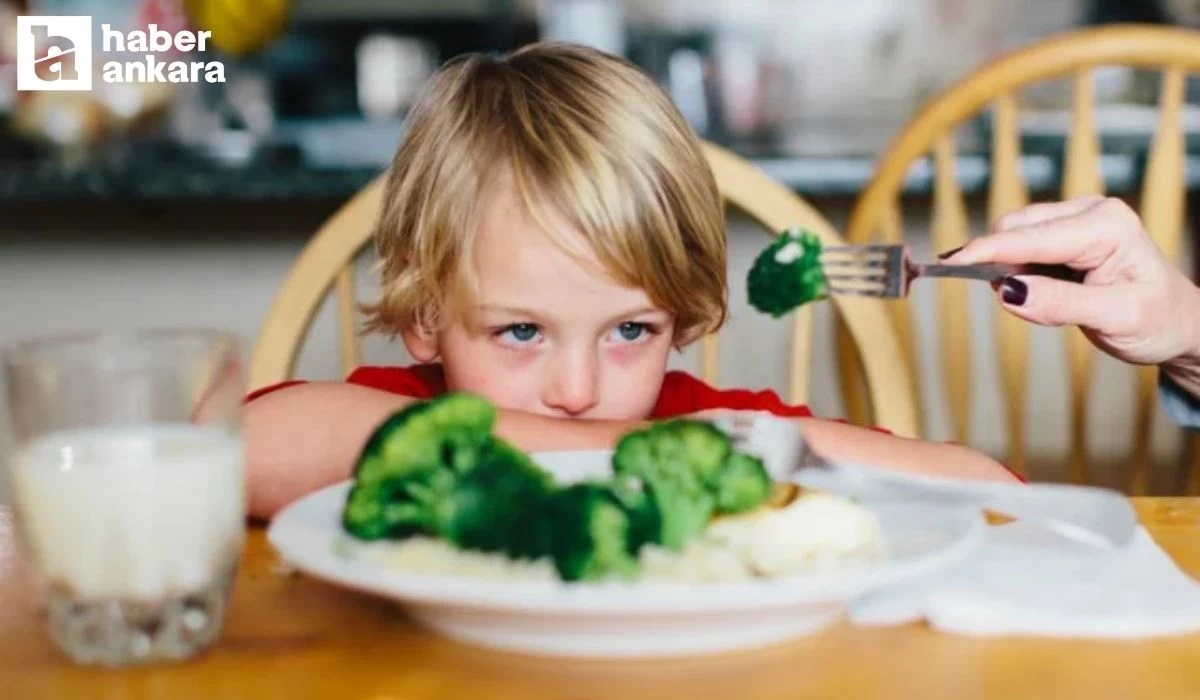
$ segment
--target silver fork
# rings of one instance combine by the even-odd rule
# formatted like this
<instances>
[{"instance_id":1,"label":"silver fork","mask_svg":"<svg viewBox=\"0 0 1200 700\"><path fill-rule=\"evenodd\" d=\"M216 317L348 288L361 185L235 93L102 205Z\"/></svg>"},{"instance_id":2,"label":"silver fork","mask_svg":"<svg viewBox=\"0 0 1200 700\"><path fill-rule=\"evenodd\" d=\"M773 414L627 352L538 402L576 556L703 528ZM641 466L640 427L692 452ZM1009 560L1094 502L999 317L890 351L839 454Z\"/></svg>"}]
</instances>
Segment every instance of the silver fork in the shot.
<instances>
[{"instance_id":1,"label":"silver fork","mask_svg":"<svg viewBox=\"0 0 1200 700\"><path fill-rule=\"evenodd\" d=\"M1117 491L1099 487L1044 483L1024 484L953 479L910 474L858 464L835 463L812 450L796 422L760 413L739 413L717 415L713 423L731 437L734 447L759 457L774 480L791 482L803 487L869 502L901 501L929 505L971 506L1031 522L1068 539L1102 550L1120 549L1129 544L1136 534L1138 521L1130 501Z\"/></svg>"},{"instance_id":2,"label":"silver fork","mask_svg":"<svg viewBox=\"0 0 1200 700\"><path fill-rule=\"evenodd\" d=\"M1081 283L1085 273L1063 265L1028 264L1024 265L991 264L955 265L920 263L914 261L907 246L896 244L873 244L860 246L836 246L822 248L821 261L827 283L827 290L830 295L854 295L884 298L901 298L907 296L912 282L921 277L971 279L998 283L1011 275L1035 275Z\"/></svg>"}]
</instances>

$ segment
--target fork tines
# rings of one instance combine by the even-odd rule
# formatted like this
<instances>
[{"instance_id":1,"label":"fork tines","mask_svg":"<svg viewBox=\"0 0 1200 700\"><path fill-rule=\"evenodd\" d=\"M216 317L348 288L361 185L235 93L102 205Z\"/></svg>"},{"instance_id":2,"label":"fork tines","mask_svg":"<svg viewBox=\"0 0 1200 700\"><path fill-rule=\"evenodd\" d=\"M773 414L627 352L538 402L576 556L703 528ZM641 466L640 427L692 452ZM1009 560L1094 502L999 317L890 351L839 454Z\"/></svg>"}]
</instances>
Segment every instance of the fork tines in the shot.
<instances>
[{"instance_id":1,"label":"fork tines","mask_svg":"<svg viewBox=\"0 0 1200 700\"><path fill-rule=\"evenodd\" d=\"M877 297L888 297L899 296L901 292L903 263L903 247L898 245L880 244L858 246L836 246L823 248L820 259L825 273L829 295L853 295Z\"/></svg>"}]
</instances>

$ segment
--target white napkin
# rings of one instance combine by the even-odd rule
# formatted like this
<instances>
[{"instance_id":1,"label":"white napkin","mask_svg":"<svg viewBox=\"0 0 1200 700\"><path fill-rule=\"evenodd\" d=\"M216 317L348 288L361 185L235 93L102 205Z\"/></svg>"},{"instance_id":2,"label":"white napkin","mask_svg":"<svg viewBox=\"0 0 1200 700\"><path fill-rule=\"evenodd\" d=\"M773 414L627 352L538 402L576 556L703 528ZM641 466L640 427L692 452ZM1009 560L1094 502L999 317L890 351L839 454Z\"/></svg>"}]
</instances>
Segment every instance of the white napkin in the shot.
<instances>
[{"instance_id":1,"label":"white napkin","mask_svg":"<svg viewBox=\"0 0 1200 700\"><path fill-rule=\"evenodd\" d=\"M1134 541L1121 551L1102 552L1068 540L1039 527L1019 522L989 528L981 547L959 566L912 584L877 591L853 605L849 616L855 624L872 625L901 624L925 619L933 628L952 633L976 636L1029 635L1061 637L1136 638L1182 634L1200 630L1200 584L1183 573L1142 527Z\"/></svg>"}]
</instances>

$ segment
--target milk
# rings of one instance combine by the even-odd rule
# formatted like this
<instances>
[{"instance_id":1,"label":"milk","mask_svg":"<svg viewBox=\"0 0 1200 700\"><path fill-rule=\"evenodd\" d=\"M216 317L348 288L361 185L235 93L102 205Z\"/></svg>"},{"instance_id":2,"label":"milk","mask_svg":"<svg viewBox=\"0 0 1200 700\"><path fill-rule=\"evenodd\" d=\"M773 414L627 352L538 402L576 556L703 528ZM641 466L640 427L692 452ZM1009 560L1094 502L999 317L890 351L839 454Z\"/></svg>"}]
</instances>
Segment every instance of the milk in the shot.
<instances>
[{"instance_id":1,"label":"milk","mask_svg":"<svg viewBox=\"0 0 1200 700\"><path fill-rule=\"evenodd\" d=\"M79 601L119 599L150 602L200 591L232 567L242 541L244 516L243 447L240 439L215 428L183 424L165 424L128 427L110 427L55 433L28 444L13 456L12 471L17 507L24 539L42 574L54 585L66 587L72 597Z\"/></svg>"}]
</instances>

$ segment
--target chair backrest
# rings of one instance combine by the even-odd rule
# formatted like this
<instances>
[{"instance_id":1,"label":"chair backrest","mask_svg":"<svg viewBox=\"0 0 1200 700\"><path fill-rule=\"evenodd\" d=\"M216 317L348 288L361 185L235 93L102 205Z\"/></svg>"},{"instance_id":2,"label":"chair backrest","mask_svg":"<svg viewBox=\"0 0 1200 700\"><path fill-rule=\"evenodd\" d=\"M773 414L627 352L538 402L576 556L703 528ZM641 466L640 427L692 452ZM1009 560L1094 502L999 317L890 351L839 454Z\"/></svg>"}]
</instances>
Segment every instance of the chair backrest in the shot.
<instances>
[{"instance_id":1,"label":"chair backrest","mask_svg":"<svg viewBox=\"0 0 1200 700\"><path fill-rule=\"evenodd\" d=\"M967 242L968 213L955 173L955 128L991 106L991 172L988 196L988 221L1027 204L1028 194L1021 172L1017 93L1026 86L1056 78L1072 78L1072 102L1061 193L1063 198L1103 192L1099 135L1096 128L1093 73L1100 65L1162 70L1158 125L1151 147L1142 186L1140 210L1150 235L1171 260L1179 259L1184 221L1184 141L1180 130L1186 73L1200 71L1200 32L1159 26L1114 25L1073 31L1043 40L991 61L937 96L899 133L880 160L873 178L855 205L846 234L852 244L876 240L899 242L903 236L898 198L913 160L931 154L933 165L932 243L936 251L950 250ZM972 401L970 377L971 338L966 296L960 283L938 283L939 362L955 439L968 443ZM1019 470L1025 470L1029 331L1027 325L1002 312L997 312L997 353L1007 421L1008 462ZM1071 431L1068 477L1077 483L1089 480L1087 417L1095 350L1077 329L1070 329L1067 337ZM1134 446L1129 488L1132 493L1144 493L1151 462L1150 448L1155 389L1155 369L1142 367L1137 373ZM890 303L892 318L900 330L908 358L915 357L907 303Z\"/></svg>"},{"instance_id":2,"label":"chair backrest","mask_svg":"<svg viewBox=\"0 0 1200 700\"><path fill-rule=\"evenodd\" d=\"M289 271L263 323L252 355L249 376L251 388L261 388L290 378L301 345L316 312L330 289L335 288L342 370L347 374L361 363L353 261L370 240L381 199L384 178L379 177L347 202L318 230ZM851 338L861 351L872 422L905 437L917 435L917 407L912 380L900 354L900 340L889 321L882 301L859 298L834 300ZM742 210L774 235L790 226L804 226L819 235L826 246L844 243L830 223L806 202L743 159L708 142L703 147L725 201ZM812 310L806 307L793 314L789 399L798 403L808 401L812 326ZM718 337L714 334L700 340L700 373L705 382L718 383Z\"/></svg>"}]
</instances>

